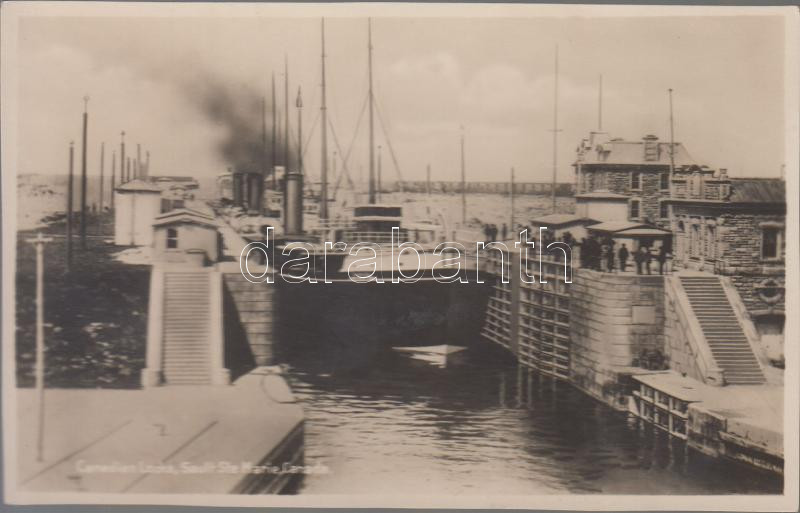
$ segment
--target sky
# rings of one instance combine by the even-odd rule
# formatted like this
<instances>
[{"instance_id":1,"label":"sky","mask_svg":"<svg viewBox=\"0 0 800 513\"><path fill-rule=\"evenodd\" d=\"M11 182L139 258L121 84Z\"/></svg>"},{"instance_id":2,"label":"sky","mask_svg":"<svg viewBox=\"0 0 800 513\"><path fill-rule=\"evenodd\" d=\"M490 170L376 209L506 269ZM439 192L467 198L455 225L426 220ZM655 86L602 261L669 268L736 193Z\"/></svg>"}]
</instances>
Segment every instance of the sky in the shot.
<instances>
[{"instance_id":1,"label":"sky","mask_svg":"<svg viewBox=\"0 0 800 513\"><path fill-rule=\"evenodd\" d=\"M598 127L599 75L603 75L602 128L613 136L636 140L649 133L669 141L669 88L673 89L675 140L683 143L698 163L727 168L732 176L780 176L784 157L784 49L783 18L761 16L598 18L435 18L377 17L372 20L376 145L380 145L383 176L422 180L429 164L434 180L460 180L460 132L464 132L467 179L505 181L513 165L518 181L549 181L552 177L555 55L558 46L559 63L557 168L559 181L572 181L575 150L580 140ZM166 14L158 17L29 17L20 21L18 72L18 173L66 173L69 140L80 145L83 96L89 95L88 173L99 174L100 143L105 141L107 174L112 151L119 152L120 132L125 129L129 156L137 143L151 153L151 173L211 177L237 164L225 149L242 128L261 130L261 97L266 97L267 124L271 126L271 75L276 74L278 108L283 117L284 58L288 59L292 140L297 140L296 92L302 87L302 123L306 172L314 181L320 170L320 18L174 17ZM367 18L338 17L326 19L327 80L330 154L351 152L347 166L353 179L365 178L368 167L367 114L358 121L367 96ZM236 114L219 116L210 104L221 97Z\"/></svg>"}]
</instances>

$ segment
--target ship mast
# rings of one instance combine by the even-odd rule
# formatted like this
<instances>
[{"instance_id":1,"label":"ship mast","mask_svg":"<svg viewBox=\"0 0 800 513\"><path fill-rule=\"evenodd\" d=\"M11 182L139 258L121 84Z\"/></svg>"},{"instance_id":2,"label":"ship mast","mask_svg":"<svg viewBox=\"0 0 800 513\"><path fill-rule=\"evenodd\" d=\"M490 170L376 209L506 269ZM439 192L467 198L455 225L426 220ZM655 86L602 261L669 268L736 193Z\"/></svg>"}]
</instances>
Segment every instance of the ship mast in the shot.
<instances>
[{"instance_id":1,"label":"ship mast","mask_svg":"<svg viewBox=\"0 0 800 513\"><path fill-rule=\"evenodd\" d=\"M278 161L276 156L277 144L277 133L278 129L277 122L277 111L275 85L275 75L273 71L271 79L271 103L272 113L271 136L271 155L270 164L272 175L272 186L274 191L278 191L276 166Z\"/></svg>"},{"instance_id":2,"label":"ship mast","mask_svg":"<svg viewBox=\"0 0 800 513\"><path fill-rule=\"evenodd\" d=\"M326 89L325 56L325 21L322 17L321 24L321 44L322 48L321 63L321 85L322 89L321 112L322 131L321 138L321 186L319 218L325 222L328 218L327 177L328 166L327 147L327 131L328 127L327 122Z\"/></svg>"},{"instance_id":3,"label":"ship mast","mask_svg":"<svg viewBox=\"0 0 800 513\"><path fill-rule=\"evenodd\" d=\"M372 56L371 18L368 18L368 66L369 88L368 94L369 110L369 177L368 204L376 204L374 153L374 112L373 89Z\"/></svg>"}]
</instances>

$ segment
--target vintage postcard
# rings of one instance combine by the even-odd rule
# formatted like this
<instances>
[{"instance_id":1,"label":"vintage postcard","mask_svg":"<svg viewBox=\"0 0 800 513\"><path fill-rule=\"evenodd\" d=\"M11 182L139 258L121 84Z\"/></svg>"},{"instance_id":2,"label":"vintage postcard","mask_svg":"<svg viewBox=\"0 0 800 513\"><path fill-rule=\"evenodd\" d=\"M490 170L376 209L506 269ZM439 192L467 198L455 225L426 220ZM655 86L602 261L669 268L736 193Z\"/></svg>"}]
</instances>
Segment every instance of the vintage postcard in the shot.
<instances>
[{"instance_id":1,"label":"vintage postcard","mask_svg":"<svg viewBox=\"0 0 800 513\"><path fill-rule=\"evenodd\" d=\"M103 504L318 507L516 508L520 509L790 511L798 508L798 96L798 9L767 7L362 3L9 2L2 3L2 368L3 498L7 504Z\"/></svg>"}]
</instances>

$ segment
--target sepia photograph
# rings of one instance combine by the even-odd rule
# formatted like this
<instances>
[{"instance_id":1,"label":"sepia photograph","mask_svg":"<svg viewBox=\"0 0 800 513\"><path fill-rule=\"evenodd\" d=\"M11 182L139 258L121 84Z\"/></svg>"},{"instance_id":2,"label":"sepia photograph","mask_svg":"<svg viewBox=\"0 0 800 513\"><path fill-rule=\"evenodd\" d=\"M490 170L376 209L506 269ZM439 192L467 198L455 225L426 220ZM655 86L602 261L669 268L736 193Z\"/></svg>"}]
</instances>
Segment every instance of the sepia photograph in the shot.
<instances>
[{"instance_id":1,"label":"sepia photograph","mask_svg":"<svg viewBox=\"0 0 800 513\"><path fill-rule=\"evenodd\" d=\"M10 504L102 504L289 507L513 508L517 509L787 511L798 509L798 290L799 22L797 6L771 7L364 3L10 2L2 3L2 428L3 502Z\"/></svg>"}]
</instances>

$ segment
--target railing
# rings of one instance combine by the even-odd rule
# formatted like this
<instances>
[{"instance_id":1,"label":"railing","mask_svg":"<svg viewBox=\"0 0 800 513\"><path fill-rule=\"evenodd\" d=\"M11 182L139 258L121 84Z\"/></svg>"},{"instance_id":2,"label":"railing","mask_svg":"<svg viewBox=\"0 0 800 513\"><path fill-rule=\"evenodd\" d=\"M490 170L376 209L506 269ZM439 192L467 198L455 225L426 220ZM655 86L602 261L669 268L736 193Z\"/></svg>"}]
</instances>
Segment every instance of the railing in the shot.
<instances>
[{"instance_id":1,"label":"railing","mask_svg":"<svg viewBox=\"0 0 800 513\"><path fill-rule=\"evenodd\" d=\"M407 234L401 231L394 233L384 231L380 232L345 230L340 234L340 240L350 243L362 242L385 243L390 244L394 242L399 243L407 242L408 240ZM396 235L396 239L392 237Z\"/></svg>"},{"instance_id":2,"label":"railing","mask_svg":"<svg viewBox=\"0 0 800 513\"><path fill-rule=\"evenodd\" d=\"M760 338L749 313L738 292L731 280L727 277L720 276L719 279L724 292L738 320L740 326L745 335L751 350L756 358L763 373L765 366L770 365L764 352L758 343Z\"/></svg>"}]
</instances>

